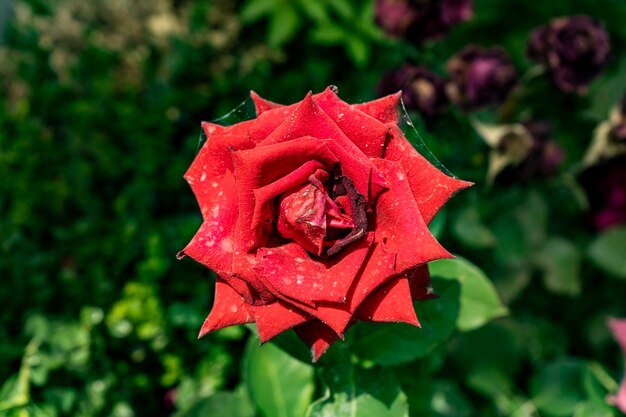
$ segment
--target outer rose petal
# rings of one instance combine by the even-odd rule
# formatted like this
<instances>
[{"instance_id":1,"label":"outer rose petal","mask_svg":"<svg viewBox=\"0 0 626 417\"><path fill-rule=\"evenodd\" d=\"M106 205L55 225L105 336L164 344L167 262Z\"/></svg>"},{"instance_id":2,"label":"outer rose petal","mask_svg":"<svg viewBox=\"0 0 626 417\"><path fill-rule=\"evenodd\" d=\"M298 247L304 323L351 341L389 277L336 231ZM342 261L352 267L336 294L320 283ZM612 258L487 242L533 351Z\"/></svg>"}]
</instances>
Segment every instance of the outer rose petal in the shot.
<instances>
[{"instance_id":1,"label":"outer rose petal","mask_svg":"<svg viewBox=\"0 0 626 417\"><path fill-rule=\"evenodd\" d=\"M259 270L259 276L275 290L278 297L297 302L308 304L313 307L319 302L345 303L348 292L359 272L369 252L374 236L372 232L364 238L353 244L350 248L329 259L312 259L302 247L295 243L288 243L280 247L268 249L263 248L258 250L257 255Z\"/></svg>"},{"instance_id":2,"label":"outer rose petal","mask_svg":"<svg viewBox=\"0 0 626 417\"><path fill-rule=\"evenodd\" d=\"M389 127L374 118L350 105L338 98L336 94L329 87L320 95L315 100L319 107L323 109L353 143L368 157L381 157L383 154L386 138Z\"/></svg>"},{"instance_id":3,"label":"outer rose petal","mask_svg":"<svg viewBox=\"0 0 626 417\"><path fill-rule=\"evenodd\" d=\"M227 126L223 126L218 124L207 122L202 122L201 125L204 132L208 139L213 135L236 135L249 136L249 132L254 123L254 120L248 120L233 125Z\"/></svg>"},{"instance_id":4,"label":"outer rose petal","mask_svg":"<svg viewBox=\"0 0 626 417\"><path fill-rule=\"evenodd\" d=\"M251 90L250 95L255 105L256 112L257 118L263 113L268 110L270 110L281 107L285 107L282 105L263 98L253 91Z\"/></svg>"},{"instance_id":5,"label":"outer rose petal","mask_svg":"<svg viewBox=\"0 0 626 417\"><path fill-rule=\"evenodd\" d=\"M397 93L389 95L373 101L352 105L355 109L359 110L384 123L388 123L397 124L398 120L398 110L399 100L403 92L397 92Z\"/></svg>"},{"instance_id":6,"label":"outer rose petal","mask_svg":"<svg viewBox=\"0 0 626 417\"><path fill-rule=\"evenodd\" d=\"M472 183L455 179L446 175L431 164L423 156L418 153L405 137L399 127L392 125L390 132L390 139L385 152L384 159L399 162L407 173L410 186L424 221L428 224L443 205L449 199L459 190L469 187Z\"/></svg>"},{"instance_id":7,"label":"outer rose petal","mask_svg":"<svg viewBox=\"0 0 626 417\"><path fill-rule=\"evenodd\" d=\"M407 273L411 292L411 296L414 301L418 301L432 299L437 297L433 290L429 271L427 265L422 265L408 272Z\"/></svg>"},{"instance_id":8,"label":"outer rose petal","mask_svg":"<svg viewBox=\"0 0 626 417\"><path fill-rule=\"evenodd\" d=\"M420 326L413 307L408 279L404 276L393 280L380 287L365 300L354 314L355 319L364 321L383 322L404 322L416 326Z\"/></svg>"},{"instance_id":9,"label":"outer rose petal","mask_svg":"<svg viewBox=\"0 0 626 417\"><path fill-rule=\"evenodd\" d=\"M389 184L389 190L379 197L376 208L376 222L374 230L376 231L376 240L386 242L387 250L397 254L396 268L400 274L417 266L436 259L452 257L431 234L420 213L421 212L412 194L406 171L398 164L387 160L377 159L373 162L380 168Z\"/></svg>"},{"instance_id":10,"label":"outer rose petal","mask_svg":"<svg viewBox=\"0 0 626 417\"><path fill-rule=\"evenodd\" d=\"M232 250L235 245L233 238L235 223L238 215L237 202L237 194L234 177L231 172L226 172L219 183L215 182L219 187L209 186L211 192L212 200L204 200L204 194L200 194L199 198L205 217L203 224L187 246L180 252L179 257L189 256L222 276L227 276L231 274L232 266ZM222 191L217 192L211 191L217 187Z\"/></svg>"},{"instance_id":11,"label":"outer rose petal","mask_svg":"<svg viewBox=\"0 0 626 417\"><path fill-rule=\"evenodd\" d=\"M338 335L330 328L323 323L318 321L311 321L298 326L294 329L299 337L311 348L312 357L312 361L315 362L324 354L333 343L339 339Z\"/></svg>"},{"instance_id":12,"label":"outer rose petal","mask_svg":"<svg viewBox=\"0 0 626 417\"><path fill-rule=\"evenodd\" d=\"M198 338L202 337L208 333L226 327L234 325L248 323L253 321L253 315L251 311L251 306L228 284L222 279L219 276L216 281L214 305L209 315L205 321L201 329Z\"/></svg>"},{"instance_id":13,"label":"outer rose petal","mask_svg":"<svg viewBox=\"0 0 626 417\"><path fill-rule=\"evenodd\" d=\"M235 150L251 148L253 145L246 136L240 135L228 135L216 134L211 136L203 146L184 176L184 177L191 187L195 195L205 219L208 213L219 193L223 191L221 184L224 177L227 171L232 171L233 167L231 153L228 146ZM236 197L234 204L236 207Z\"/></svg>"},{"instance_id":14,"label":"outer rose petal","mask_svg":"<svg viewBox=\"0 0 626 417\"><path fill-rule=\"evenodd\" d=\"M263 343L283 332L296 326L311 320L311 316L289 304L281 300L263 305L255 306L251 306L251 310L254 316L260 340Z\"/></svg>"}]
</instances>

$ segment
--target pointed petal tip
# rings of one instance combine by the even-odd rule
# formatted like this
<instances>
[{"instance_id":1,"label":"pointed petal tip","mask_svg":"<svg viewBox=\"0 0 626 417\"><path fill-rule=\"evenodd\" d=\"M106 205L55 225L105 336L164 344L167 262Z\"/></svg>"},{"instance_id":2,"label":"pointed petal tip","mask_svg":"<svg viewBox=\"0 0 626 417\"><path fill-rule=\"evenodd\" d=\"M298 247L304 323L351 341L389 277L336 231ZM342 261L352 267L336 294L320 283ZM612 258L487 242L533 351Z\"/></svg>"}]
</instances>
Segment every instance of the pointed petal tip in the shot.
<instances>
[{"instance_id":1,"label":"pointed petal tip","mask_svg":"<svg viewBox=\"0 0 626 417\"><path fill-rule=\"evenodd\" d=\"M177 260L181 260L186 257L187 257L187 255L184 251L184 249L180 251L176 254L176 258Z\"/></svg>"}]
</instances>

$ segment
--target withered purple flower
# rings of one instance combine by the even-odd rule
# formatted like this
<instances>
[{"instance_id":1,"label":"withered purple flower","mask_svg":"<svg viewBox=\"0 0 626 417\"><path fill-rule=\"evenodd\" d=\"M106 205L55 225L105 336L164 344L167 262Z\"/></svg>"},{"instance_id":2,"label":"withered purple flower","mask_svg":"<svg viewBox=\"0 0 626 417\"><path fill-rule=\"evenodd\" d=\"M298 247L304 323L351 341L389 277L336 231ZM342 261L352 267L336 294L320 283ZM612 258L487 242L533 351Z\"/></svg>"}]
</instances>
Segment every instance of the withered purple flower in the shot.
<instances>
[{"instance_id":1,"label":"withered purple flower","mask_svg":"<svg viewBox=\"0 0 626 417\"><path fill-rule=\"evenodd\" d=\"M450 100L465 110L475 109L486 105L499 103L507 96L517 81L517 72L507 52L500 47L485 48L475 45L469 45L448 60L446 67L451 79L447 89Z\"/></svg>"},{"instance_id":2,"label":"withered purple flower","mask_svg":"<svg viewBox=\"0 0 626 417\"><path fill-rule=\"evenodd\" d=\"M618 224L626 223L626 156L619 156L587 169L580 175L579 179L588 197L591 221L592 225L599 230L603 230Z\"/></svg>"},{"instance_id":3,"label":"withered purple flower","mask_svg":"<svg viewBox=\"0 0 626 417\"><path fill-rule=\"evenodd\" d=\"M469 0L376 0L375 6L376 22L388 34L395 37L403 37L410 41L420 43L426 40L439 38L445 35L454 25L471 19L473 12L473 2Z\"/></svg>"},{"instance_id":4,"label":"withered purple flower","mask_svg":"<svg viewBox=\"0 0 626 417\"><path fill-rule=\"evenodd\" d=\"M416 110L422 114L426 120L432 119L443 112L448 103L448 101L445 91L445 81L426 67L407 64L400 68L385 73L377 87L377 92L379 96L384 96L402 90L402 98L405 105L408 110Z\"/></svg>"},{"instance_id":5,"label":"withered purple flower","mask_svg":"<svg viewBox=\"0 0 626 417\"><path fill-rule=\"evenodd\" d=\"M551 127L548 123L539 121L529 121L521 123L530 135L532 141L527 155L521 163L516 166L512 166L504 170L499 176L499 180L504 183L521 182L525 182L535 178L544 177L548 177L555 174L558 170L565 156L564 151L552 138Z\"/></svg>"},{"instance_id":6,"label":"withered purple flower","mask_svg":"<svg viewBox=\"0 0 626 417\"><path fill-rule=\"evenodd\" d=\"M561 17L554 19L549 23L538 28L531 34L527 49L528 56L533 60L542 64L548 69L554 82L559 89L565 92L585 93L588 85L604 68L609 60L611 48L609 35L600 22L586 15L578 15L569 17Z\"/></svg>"}]
</instances>

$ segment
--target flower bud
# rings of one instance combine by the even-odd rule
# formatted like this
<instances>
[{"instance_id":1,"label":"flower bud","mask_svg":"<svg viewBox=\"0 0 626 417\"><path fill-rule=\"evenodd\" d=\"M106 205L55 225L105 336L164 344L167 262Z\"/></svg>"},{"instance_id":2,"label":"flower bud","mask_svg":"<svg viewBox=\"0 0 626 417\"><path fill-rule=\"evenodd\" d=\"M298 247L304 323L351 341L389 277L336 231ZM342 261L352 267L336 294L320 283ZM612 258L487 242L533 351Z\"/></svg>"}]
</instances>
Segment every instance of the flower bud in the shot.
<instances>
[{"instance_id":1,"label":"flower bud","mask_svg":"<svg viewBox=\"0 0 626 417\"><path fill-rule=\"evenodd\" d=\"M471 19L473 12L473 4L471 0L377 0L375 5L376 21L381 28L388 34L395 37L404 37L410 41L420 43L429 39L436 39L444 36L454 25Z\"/></svg>"},{"instance_id":2,"label":"flower bud","mask_svg":"<svg viewBox=\"0 0 626 417\"><path fill-rule=\"evenodd\" d=\"M390 94L402 89L402 97L404 104L408 110L416 110L422 114L427 120L435 117L443 112L448 102L445 92L445 81L426 67L416 66L410 64L406 64L399 69L387 72L380 81L377 87L377 92L379 96Z\"/></svg>"},{"instance_id":3,"label":"flower bud","mask_svg":"<svg viewBox=\"0 0 626 417\"><path fill-rule=\"evenodd\" d=\"M497 125L488 125L474 122L474 126L481 137L492 149L489 158L489 165L486 182L491 183L498 177L499 182L504 183L525 182L537 177L546 177L554 174L558 169L564 157L564 153L561 147L551 140L551 128L546 122L530 121L519 124Z\"/></svg>"},{"instance_id":4,"label":"flower bud","mask_svg":"<svg viewBox=\"0 0 626 417\"><path fill-rule=\"evenodd\" d=\"M509 93L517 81L517 72L506 52L500 48L484 48L474 45L469 45L452 57L447 63L447 70L450 75L451 80L447 87L447 92L450 100L466 110L475 109L490 104L501 102Z\"/></svg>"},{"instance_id":5,"label":"flower bud","mask_svg":"<svg viewBox=\"0 0 626 417\"><path fill-rule=\"evenodd\" d=\"M620 102L610 112L609 119L600 123L595 129L593 138L587 150L583 159L584 166L590 166L626 153L626 94Z\"/></svg>"},{"instance_id":6,"label":"flower bud","mask_svg":"<svg viewBox=\"0 0 626 417\"><path fill-rule=\"evenodd\" d=\"M588 84L603 70L609 59L611 46L609 36L601 23L586 15L555 18L549 24L539 27L531 34L527 48L528 57L544 65L549 71L554 82L561 91L569 92L585 93Z\"/></svg>"},{"instance_id":7,"label":"flower bud","mask_svg":"<svg viewBox=\"0 0 626 417\"><path fill-rule=\"evenodd\" d=\"M584 189L588 198L591 221L594 227L599 230L603 230L618 224L626 223L626 156L620 156L611 159L600 164L595 165L587 169L580 175L579 180Z\"/></svg>"}]
</instances>

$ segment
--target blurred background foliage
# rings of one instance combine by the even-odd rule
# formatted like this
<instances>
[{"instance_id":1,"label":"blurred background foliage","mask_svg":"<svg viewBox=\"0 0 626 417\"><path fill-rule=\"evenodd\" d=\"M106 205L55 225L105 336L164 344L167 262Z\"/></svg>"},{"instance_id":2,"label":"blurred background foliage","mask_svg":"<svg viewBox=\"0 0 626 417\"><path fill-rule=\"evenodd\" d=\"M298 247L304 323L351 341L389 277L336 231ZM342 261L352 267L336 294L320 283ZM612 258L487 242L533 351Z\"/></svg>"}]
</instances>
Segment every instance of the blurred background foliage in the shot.
<instances>
[{"instance_id":1,"label":"blurred background foliage","mask_svg":"<svg viewBox=\"0 0 626 417\"><path fill-rule=\"evenodd\" d=\"M563 0L546 2L475 0L473 18L454 26L445 37L421 43L388 37L375 23L375 2L350 0L96 0L5 0L0 7L0 251L0 415L5 416L308 416L388 416L618 416L605 398L616 391L624 369L621 355L606 326L608 316L626 316L626 225L620 221L599 229L593 220L595 176L580 184L585 168L582 161L597 128L626 91L626 3L621 0ZM217 118L237 106L253 90L274 101L290 103L334 83L348 103L373 99L384 73L411 62L444 76L448 59L468 44L504 47L522 79L503 105L465 112L453 106L433 120L409 109L423 141L450 171L477 184L454 199L432 225L445 247L478 265L484 272L464 261L434 266L434 286L441 298L415 305L425 329L357 325L343 343L339 343L313 368L305 348L288 333L259 350L252 328L228 328L196 341L197 332L211 305L213 280L208 271L190 261L174 261L201 222L194 198L181 178L198 148L199 121ZM526 55L529 33L557 16L587 14L604 23L611 39L611 60L584 95L560 92ZM475 126L523 122L529 119L546 121L566 158L553 175L524 178L512 170L488 177L493 151Z\"/></svg>"}]
</instances>

